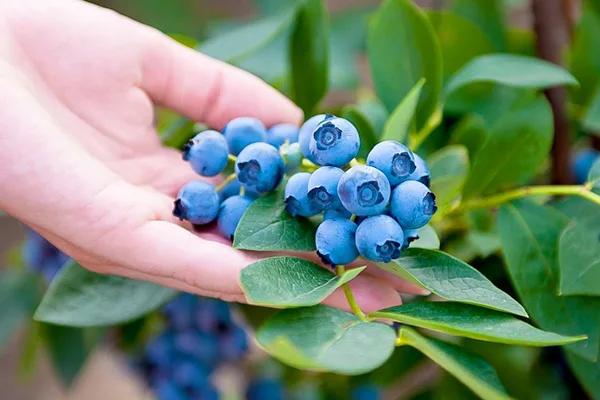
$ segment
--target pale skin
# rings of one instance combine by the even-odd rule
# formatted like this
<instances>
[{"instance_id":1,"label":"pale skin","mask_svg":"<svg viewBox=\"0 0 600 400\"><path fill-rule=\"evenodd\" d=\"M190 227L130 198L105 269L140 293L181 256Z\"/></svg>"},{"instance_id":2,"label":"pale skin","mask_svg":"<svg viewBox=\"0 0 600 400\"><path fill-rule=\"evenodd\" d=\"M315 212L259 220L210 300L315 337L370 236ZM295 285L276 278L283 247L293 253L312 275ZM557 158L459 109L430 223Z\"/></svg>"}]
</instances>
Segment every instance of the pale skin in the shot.
<instances>
[{"instance_id":1,"label":"pale skin","mask_svg":"<svg viewBox=\"0 0 600 400\"><path fill-rule=\"evenodd\" d=\"M236 250L211 234L199 235L172 216L173 199L179 189L187 180L198 179L177 151L161 146L154 126L154 108L160 105L219 129L236 116L255 116L268 125L284 122L299 124L303 118L301 110L285 97L254 76L179 45L160 32L105 9L76 0L5 0L0 3L0 209L30 226L90 270L150 281L182 290L232 301L245 301L239 285L240 270L265 255ZM402 303L398 292L419 293L419 288L370 267L350 284L360 306L368 311ZM348 309L342 292L338 291L326 300L327 304Z\"/></svg>"}]
</instances>

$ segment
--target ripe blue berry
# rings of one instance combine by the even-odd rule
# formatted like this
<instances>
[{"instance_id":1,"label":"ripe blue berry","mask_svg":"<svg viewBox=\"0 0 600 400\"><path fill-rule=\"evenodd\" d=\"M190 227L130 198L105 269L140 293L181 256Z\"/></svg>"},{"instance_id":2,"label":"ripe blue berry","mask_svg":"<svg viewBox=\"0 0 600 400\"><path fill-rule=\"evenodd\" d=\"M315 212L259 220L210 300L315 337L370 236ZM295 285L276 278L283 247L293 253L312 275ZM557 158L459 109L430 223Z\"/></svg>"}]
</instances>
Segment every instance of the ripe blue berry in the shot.
<instances>
[{"instance_id":1,"label":"ripe blue berry","mask_svg":"<svg viewBox=\"0 0 600 400\"><path fill-rule=\"evenodd\" d=\"M404 242L402 248L403 249L405 249L409 247L412 242L420 238L418 233L419 229L405 229L404 231L403 229L404 235Z\"/></svg>"},{"instance_id":2,"label":"ripe blue berry","mask_svg":"<svg viewBox=\"0 0 600 400\"><path fill-rule=\"evenodd\" d=\"M219 192L219 194L221 202L228 198L239 194L241 189L241 185L237 179L234 179L234 180L230 182L222 188Z\"/></svg>"},{"instance_id":3,"label":"ripe blue berry","mask_svg":"<svg viewBox=\"0 0 600 400\"><path fill-rule=\"evenodd\" d=\"M336 219L326 219L318 226L315 239L316 243L317 253L324 263L334 266L348 264L355 260L358 256L358 251L356 247L355 236L357 228L356 224L348 219L334 218Z\"/></svg>"},{"instance_id":4,"label":"ripe blue berry","mask_svg":"<svg viewBox=\"0 0 600 400\"><path fill-rule=\"evenodd\" d=\"M246 396L246 400L284 400L286 397L282 382L278 380L266 378L251 381L247 389Z\"/></svg>"},{"instance_id":5,"label":"ripe blue berry","mask_svg":"<svg viewBox=\"0 0 600 400\"><path fill-rule=\"evenodd\" d=\"M154 386L154 392L158 400L184 400L188 399L188 397L184 390L181 389L175 382L171 382L167 379L163 379Z\"/></svg>"},{"instance_id":6,"label":"ripe blue berry","mask_svg":"<svg viewBox=\"0 0 600 400\"><path fill-rule=\"evenodd\" d=\"M252 143L242 150L238 156L235 166L235 170L237 177L241 184L245 189L259 193L265 193L274 190L280 182L283 175L284 166L283 161L277 150L272 146L266 143Z\"/></svg>"},{"instance_id":7,"label":"ripe blue berry","mask_svg":"<svg viewBox=\"0 0 600 400\"><path fill-rule=\"evenodd\" d=\"M301 152L299 143L285 143L279 149L280 153L285 165L285 173L289 174L293 173L298 170L301 165L303 156Z\"/></svg>"},{"instance_id":8,"label":"ripe blue berry","mask_svg":"<svg viewBox=\"0 0 600 400\"><path fill-rule=\"evenodd\" d=\"M310 177L310 173L302 172L301 173L297 173L290 178L287 183L285 189L284 200L286 205L286 209L289 214L293 216L297 216L308 217L316 215L320 211L318 207L309 200L308 195L308 185Z\"/></svg>"},{"instance_id":9,"label":"ripe blue berry","mask_svg":"<svg viewBox=\"0 0 600 400\"><path fill-rule=\"evenodd\" d=\"M298 140L301 150L304 156L310 159L310 154L309 145L311 137L318 124L324 120L328 116L325 114L320 114L312 117L304 122L299 131Z\"/></svg>"},{"instance_id":10,"label":"ripe blue berry","mask_svg":"<svg viewBox=\"0 0 600 400\"><path fill-rule=\"evenodd\" d=\"M251 198L244 196L237 195L228 198L221 204L218 219L218 227L219 231L225 238L232 239L241 218L246 210L253 201Z\"/></svg>"},{"instance_id":11,"label":"ripe blue berry","mask_svg":"<svg viewBox=\"0 0 600 400\"><path fill-rule=\"evenodd\" d=\"M308 184L308 197L311 202L314 203L319 210L341 208L342 206L337 193L338 183L344 172L341 168L325 166L319 168L311 174Z\"/></svg>"},{"instance_id":12,"label":"ripe blue berry","mask_svg":"<svg viewBox=\"0 0 600 400\"><path fill-rule=\"evenodd\" d=\"M214 176L222 172L227 165L229 151L226 139L223 135L216 131L212 130L208 130L200 133L190 140L185 146L183 152L183 159L189 162L193 170L197 173L203 176Z\"/></svg>"},{"instance_id":13,"label":"ripe blue berry","mask_svg":"<svg viewBox=\"0 0 600 400\"><path fill-rule=\"evenodd\" d=\"M418 155L414 153L414 159L416 167L407 180L414 180L418 181L422 183L429 188L430 184L430 172L425 161Z\"/></svg>"},{"instance_id":14,"label":"ripe blue berry","mask_svg":"<svg viewBox=\"0 0 600 400\"><path fill-rule=\"evenodd\" d=\"M348 211L342 206L343 207L337 208L327 209L324 211L323 218L326 219L330 219L339 218L348 219L350 218L352 214Z\"/></svg>"},{"instance_id":15,"label":"ripe blue berry","mask_svg":"<svg viewBox=\"0 0 600 400\"><path fill-rule=\"evenodd\" d=\"M584 149L576 153L572 163L572 168L576 183L581 184L585 183L587 181L589 172L596 160L600 159L600 152L592 149Z\"/></svg>"},{"instance_id":16,"label":"ripe blue berry","mask_svg":"<svg viewBox=\"0 0 600 400\"><path fill-rule=\"evenodd\" d=\"M194 329L182 331L176 332L174 338L175 350L183 354L196 358L200 361L208 365L212 365L219 359L218 338L212 334Z\"/></svg>"},{"instance_id":17,"label":"ripe blue berry","mask_svg":"<svg viewBox=\"0 0 600 400\"><path fill-rule=\"evenodd\" d=\"M360 216L369 216L381 214L385 209L388 203L390 196L390 184L388 180L382 172L375 168L367 166L357 166L349 169L341 178L338 185L338 195L344 207L353 214Z\"/></svg>"},{"instance_id":18,"label":"ripe blue berry","mask_svg":"<svg viewBox=\"0 0 600 400\"><path fill-rule=\"evenodd\" d=\"M223 133L227 141L230 153L237 155L247 146L253 143L260 142L264 142L266 139L266 130L262 122L255 118L247 117L240 117L232 120L225 126Z\"/></svg>"},{"instance_id":19,"label":"ripe blue berry","mask_svg":"<svg viewBox=\"0 0 600 400\"><path fill-rule=\"evenodd\" d=\"M63 266L69 259L69 257L36 232L32 230L27 230L27 236L23 250L23 258L28 267L34 271L42 274L47 282L50 282Z\"/></svg>"},{"instance_id":20,"label":"ripe blue berry","mask_svg":"<svg viewBox=\"0 0 600 400\"><path fill-rule=\"evenodd\" d=\"M384 173L393 187L404 181L415 171L416 167L413 154L406 146L396 141L388 140L379 143L372 149L368 155L367 160L368 165L378 169Z\"/></svg>"},{"instance_id":21,"label":"ripe blue berry","mask_svg":"<svg viewBox=\"0 0 600 400\"><path fill-rule=\"evenodd\" d=\"M391 198L391 214L404 229L414 229L419 228L427 224L437 209L435 200L435 196L425 185L420 182L411 180L403 182L393 190Z\"/></svg>"},{"instance_id":22,"label":"ripe blue berry","mask_svg":"<svg viewBox=\"0 0 600 400\"><path fill-rule=\"evenodd\" d=\"M174 206L173 215L182 220L187 220L193 224L206 224L214 220L218 214L219 206L219 196L213 185L202 181L191 181L181 188Z\"/></svg>"},{"instance_id":23,"label":"ripe blue berry","mask_svg":"<svg viewBox=\"0 0 600 400\"><path fill-rule=\"evenodd\" d=\"M404 241L404 236L403 231L399 224L391 217L386 215L379 215L370 217L361 222L356 231L356 245L361 255L369 260L381 262L387 262L399 257Z\"/></svg>"},{"instance_id":24,"label":"ripe blue berry","mask_svg":"<svg viewBox=\"0 0 600 400\"><path fill-rule=\"evenodd\" d=\"M248 338L244 329L238 326L233 326L225 332L222 332L219 337L220 352L223 359L228 361L239 360L247 352L249 344L248 343Z\"/></svg>"},{"instance_id":25,"label":"ripe blue berry","mask_svg":"<svg viewBox=\"0 0 600 400\"><path fill-rule=\"evenodd\" d=\"M287 123L283 123L272 126L267 132L267 142L277 148L280 148L285 142L292 143L298 142L299 128L292 124Z\"/></svg>"},{"instance_id":26,"label":"ripe blue berry","mask_svg":"<svg viewBox=\"0 0 600 400\"><path fill-rule=\"evenodd\" d=\"M376 386L371 384L363 384L353 389L351 393L351 400L381 400L381 393L380 389Z\"/></svg>"},{"instance_id":27,"label":"ripe blue berry","mask_svg":"<svg viewBox=\"0 0 600 400\"><path fill-rule=\"evenodd\" d=\"M173 368L173 380L178 386L187 388L200 389L200 390L208 383L208 378L211 371L202 363L195 359L190 358L179 361Z\"/></svg>"},{"instance_id":28,"label":"ripe blue berry","mask_svg":"<svg viewBox=\"0 0 600 400\"><path fill-rule=\"evenodd\" d=\"M351 161L358 153L360 145L360 138L358 132L352 123L343 118L333 117L333 118L323 120L316 128L312 134L309 144L309 149L310 159L319 165L326 165L342 167Z\"/></svg>"}]
</instances>

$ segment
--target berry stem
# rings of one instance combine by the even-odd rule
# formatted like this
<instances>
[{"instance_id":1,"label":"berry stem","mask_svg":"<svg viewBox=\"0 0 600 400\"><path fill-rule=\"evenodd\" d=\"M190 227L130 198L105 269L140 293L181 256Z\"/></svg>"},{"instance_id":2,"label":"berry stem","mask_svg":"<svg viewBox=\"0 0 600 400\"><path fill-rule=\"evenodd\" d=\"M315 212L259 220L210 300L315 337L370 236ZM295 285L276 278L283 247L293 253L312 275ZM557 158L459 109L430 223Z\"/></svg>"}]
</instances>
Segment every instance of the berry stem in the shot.
<instances>
[{"instance_id":1,"label":"berry stem","mask_svg":"<svg viewBox=\"0 0 600 400\"><path fill-rule=\"evenodd\" d=\"M237 176L235 173L231 173L233 174L228 175L221 183L216 186L216 190L220 192L223 188L234 180L235 180Z\"/></svg>"},{"instance_id":2,"label":"berry stem","mask_svg":"<svg viewBox=\"0 0 600 400\"><path fill-rule=\"evenodd\" d=\"M349 164L350 164L351 167L359 166L363 165L360 161L355 158L351 160Z\"/></svg>"},{"instance_id":3,"label":"berry stem","mask_svg":"<svg viewBox=\"0 0 600 400\"><path fill-rule=\"evenodd\" d=\"M442 121L442 107L438 107L429 118L421 129L413 135L409 135L409 147L412 151L416 151L420 146L429 136Z\"/></svg>"},{"instance_id":4,"label":"berry stem","mask_svg":"<svg viewBox=\"0 0 600 400\"><path fill-rule=\"evenodd\" d=\"M361 320L365 322L369 320L365 313L363 312L358 304L348 283L342 285L345 296L351 309L356 316ZM342 276L345 272L345 267L342 265L338 265L336 268L336 274Z\"/></svg>"},{"instance_id":5,"label":"berry stem","mask_svg":"<svg viewBox=\"0 0 600 400\"><path fill-rule=\"evenodd\" d=\"M316 170L319 167L308 159L307 158L303 158L302 161L302 167L311 172Z\"/></svg>"},{"instance_id":6,"label":"berry stem","mask_svg":"<svg viewBox=\"0 0 600 400\"><path fill-rule=\"evenodd\" d=\"M597 204L600 205L600 195L591 191L591 185L541 185L537 186L528 186L501 193L487 197L465 201L460 203L448 213L458 213L467 211L472 209L483 208L491 208L513 200L530 196L543 195L571 195L578 196Z\"/></svg>"},{"instance_id":7,"label":"berry stem","mask_svg":"<svg viewBox=\"0 0 600 400\"><path fill-rule=\"evenodd\" d=\"M231 154L228 155L228 160L234 163L237 161L237 157L235 155Z\"/></svg>"}]
</instances>

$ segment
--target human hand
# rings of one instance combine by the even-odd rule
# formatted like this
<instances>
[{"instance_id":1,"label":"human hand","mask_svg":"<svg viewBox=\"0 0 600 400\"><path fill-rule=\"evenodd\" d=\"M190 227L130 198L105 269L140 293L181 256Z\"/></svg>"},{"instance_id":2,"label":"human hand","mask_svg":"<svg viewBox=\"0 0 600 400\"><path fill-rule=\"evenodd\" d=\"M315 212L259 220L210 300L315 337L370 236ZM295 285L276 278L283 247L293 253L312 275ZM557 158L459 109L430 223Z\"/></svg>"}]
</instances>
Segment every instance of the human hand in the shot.
<instances>
[{"instance_id":1,"label":"human hand","mask_svg":"<svg viewBox=\"0 0 600 400\"><path fill-rule=\"evenodd\" d=\"M202 238L172 216L173 196L185 182L197 178L178 153L161 145L154 127L154 105L158 104L219 129L230 119L240 116L255 116L268 125L283 122L300 123L302 112L288 100L254 76L181 46L157 31L102 8L74 0L23 1L11 0L0 5L0 193L0 208L34 228L62 250L93 271L146 280L187 291L234 301L244 301L239 284L239 273L242 268L259 258L261 254L238 251L208 235ZM397 290L416 291L413 286L374 269L370 274L363 274L351 283L360 304L370 310L401 303ZM346 305L342 293L335 293L326 302L339 306Z\"/></svg>"}]
</instances>

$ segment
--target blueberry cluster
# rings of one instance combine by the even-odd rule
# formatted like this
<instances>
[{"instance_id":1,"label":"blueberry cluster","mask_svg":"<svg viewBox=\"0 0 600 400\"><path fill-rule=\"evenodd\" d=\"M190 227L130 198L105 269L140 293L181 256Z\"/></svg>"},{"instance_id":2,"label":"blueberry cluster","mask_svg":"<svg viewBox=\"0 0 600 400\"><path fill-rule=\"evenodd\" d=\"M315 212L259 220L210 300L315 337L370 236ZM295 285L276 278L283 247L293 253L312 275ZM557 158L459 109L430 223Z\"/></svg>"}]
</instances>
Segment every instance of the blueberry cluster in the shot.
<instances>
[{"instance_id":1,"label":"blueberry cluster","mask_svg":"<svg viewBox=\"0 0 600 400\"><path fill-rule=\"evenodd\" d=\"M33 271L41 274L47 282L51 281L61 268L70 258L58 249L39 234L32 230L28 230L26 234L26 238L23 250L23 258L27 266Z\"/></svg>"},{"instance_id":2,"label":"blueberry cluster","mask_svg":"<svg viewBox=\"0 0 600 400\"><path fill-rule=\"evenodd\" d=\"M212 130L201 132L189 141L184 148L183 159L188 161L195 172L206 177L212 177L222 173L227 169L230 160L234 161L234 172L225 179L225 184L218 186L199 180L189 182L180 190L173 212L177 217L197 225L205 225L217 220L218 231L225 237L231 239L244 212L256 197L274 190L282 180L284 173L296 171L302 160L298 142L298 128L290 124L278 124L267 130L258 119L246 117L241 117L228 122L222 133Z\"/></svg>"},{"instance_id":3,"label":"blueberry cluster","mask_svg":"<svg viewBox=\"0 0 600 400\"><path fill-rule=\"evenodd\" d=\"M247 353L248 343L246 333L232 318L229 305L222 301L198 297L190 294L181 294L163 308L166 324L165 329L147 344L141 359L136 363L158 400L211 400L219 398L219 394L210 381L211 375L220 364L239 360Z\"/></svg>"},{"instance_id":4,"label":"blueberry cluster","mask_svg":"<svg viewBox=\"0 0 600 400\"><path fill-rule=\"evenodd\" d=\"M331 265L343 265L351 262L360 256L373 261L386 262L399 257L401 251L417 238L417 230L427 224L436 210L435 196L429 188L430 178L426 163L401 143L390 140L380 142L369 153L365 165L355 165L348 169L343 169L358 154L360 139L357 130L349 121L330 115L316 115L304 123L299 132L299 143L304 156L320 167L311 173L301 172L290 177L285 187L285 199L287 211L293 216L310 217L323 212L324 218L316 233L317 252L324 262Z\"/></svg>"}]
</instances>

